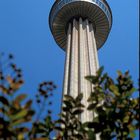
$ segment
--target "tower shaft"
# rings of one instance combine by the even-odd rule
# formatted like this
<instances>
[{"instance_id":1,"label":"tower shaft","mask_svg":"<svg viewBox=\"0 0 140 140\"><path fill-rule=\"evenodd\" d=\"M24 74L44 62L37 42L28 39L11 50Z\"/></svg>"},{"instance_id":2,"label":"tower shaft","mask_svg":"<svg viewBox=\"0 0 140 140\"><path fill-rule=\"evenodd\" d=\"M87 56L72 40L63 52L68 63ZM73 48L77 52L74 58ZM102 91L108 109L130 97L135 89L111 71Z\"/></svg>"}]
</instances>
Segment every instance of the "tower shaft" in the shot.
<instances>
[{"instance_id":1,"label":"tower shaft","mask_svg":"<svg viewBox=\"0 0 140 140\"><path fill-rule=\"evenodd\" d=\"M71 95L72 97L76 97L79 93L83 93L83 98L82 102L85 106L85 108L89 105L87 101L89 96L93 89L91 83L85 79L85 76L91 75L95 75L97 70L99 66L98 62L97 49L96 42L94 34L94 30L93 25L89 23L88 19L83 20L82 18L77 19L73 19L73 21L68 23L67 39L66 54L65 65L64 84L63 91L63 95ZM93 113L88 111L85 109L81 116L81 121L84 122L89 121L93 119Z\"/></svg>"}]
</instances>

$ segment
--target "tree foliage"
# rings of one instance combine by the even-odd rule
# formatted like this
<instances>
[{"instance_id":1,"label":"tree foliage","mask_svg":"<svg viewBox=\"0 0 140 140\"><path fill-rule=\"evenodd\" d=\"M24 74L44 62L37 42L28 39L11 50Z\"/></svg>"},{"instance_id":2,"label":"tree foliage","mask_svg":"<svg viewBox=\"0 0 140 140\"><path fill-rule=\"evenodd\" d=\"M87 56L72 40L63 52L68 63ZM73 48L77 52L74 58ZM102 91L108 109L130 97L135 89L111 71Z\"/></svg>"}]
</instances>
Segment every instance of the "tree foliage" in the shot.
<instances>
[{"instance_id":1,"label":"tree foliage","mask_svg":"<svg viewBox=\"0 0 140 140\"><path fill-rule=\"evenodd\" d=\"M89 105L88 110L94 112L98 115L94 117L94 118L92 122L87 123L89 127L93 128L95 133L100 133L101 140L102 139L106 139L108 140L114 138L127 140L125 139L131 139L135 137L135 130L139 128L139 99L138 95L134 95L135 94L139 91L135 88L132 80L130 75L128 71L123 74L119 71L118 70L118 75L116 80L114 80L106 74L102 74L103 68L100 68L98 72L97 71L97 76L88 76L87 79L92 82L93 86L95 84L94 89L89 98ZM134 97L135 96L135 98L131 98Z\"/></svg>"},{"instance_id":2,"label":"tree foliage","mask_svg":"<svg viewBox=\"0 0 140 140\"><path fill-rule=\"evenodd\" d=\"M94 112L93 120L90 122L81 123L80 119L80 115L82 114L85 107L81 102L83 98L83 94L80 94L75 98L65 94L63 101L62 111L58 120L53 121L52 116L52 110L49 109L52 104L53 91L54 91L56 87L54 83L50 81L41 83L38 88L38 93L36 94L34 99L28 99L26 93L19 93L19 89L24 83L22 75L22 71L13 63L13 57L11 54L5 59L1 59L5 56L0 55L0 139L9 140L63 140L61 139L70 140L96 140L96 135L98 134L102 140L110 140L114 138L121 140L129 140L135 138L135 132L139 127L139 98L137 94L139 90L135 88L132 80L130 75L128 71L123 74L123 73L119 71L117 72L118 76L114 81L107 73L103 73L103 66L98 70L96 76L87 76L86 79L93 84L93 88L89 98L87 102L89 102L88 111ZM34 103L34 106L39 107L39 109L32 108Z\"/></svg>"}]
</instances>

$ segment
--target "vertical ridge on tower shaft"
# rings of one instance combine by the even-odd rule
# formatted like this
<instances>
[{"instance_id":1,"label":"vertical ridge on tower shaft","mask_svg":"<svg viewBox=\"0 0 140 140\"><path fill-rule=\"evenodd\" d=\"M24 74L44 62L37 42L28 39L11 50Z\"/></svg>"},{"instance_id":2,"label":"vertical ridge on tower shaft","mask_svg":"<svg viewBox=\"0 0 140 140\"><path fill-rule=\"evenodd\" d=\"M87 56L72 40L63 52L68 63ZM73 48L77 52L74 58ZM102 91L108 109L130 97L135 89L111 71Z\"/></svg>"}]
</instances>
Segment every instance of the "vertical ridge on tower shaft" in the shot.
<instances>
[{"instance_id":1,"label":"vertical ridge on tower shaft","mask_svg":"<svg viewBox=\"0 0 140 140\"><path fill-rule=\"evenodd\" d=\"M78 94L78 25L76 20L74 18L73 22L72 31L72 39L71 50L71 54L70 69L70 82L69 87L70 85L70 91L69 91L71 96L76 97Z\"/></svg>"},{"instance_id":2,"label":"vertical ridge on tower shaft","mask_svg":"<svg viewBox=\"0 0 140 140\"><path fill-rule=\"evenodd\" d=\"M63 88L63 95L66 95L70 93L68 93L69 81L69 76L70 62L70 58L71 44L71 23L69 23L69 25L67 35L67 46L65 60L65 68L64 73Z\"/></svg>"}]
</instances>

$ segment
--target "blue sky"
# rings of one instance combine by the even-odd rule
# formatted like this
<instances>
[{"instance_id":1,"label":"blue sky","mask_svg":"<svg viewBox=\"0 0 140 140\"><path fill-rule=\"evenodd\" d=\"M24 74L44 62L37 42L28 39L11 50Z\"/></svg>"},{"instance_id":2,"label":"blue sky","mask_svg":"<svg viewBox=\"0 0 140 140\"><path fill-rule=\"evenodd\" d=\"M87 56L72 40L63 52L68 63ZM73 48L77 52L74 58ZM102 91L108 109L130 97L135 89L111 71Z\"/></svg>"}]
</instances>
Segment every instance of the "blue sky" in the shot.
<instances>
[{"instance_id":1,"label":"blue sky","mask_svg":"<svg viewBox=\"0 0 140 140\"><path fill-rule=\"evenodd\" d=\"M34 97L34 93L36 93L38 84L42 81L47 80L53 80L58 87L54 100L55 100L55 108L56 114L59 112L62 89L64 66L64 62L65 54L56 44L52 36L49 28L48 21L49 12L54 0L0 0L0 52L13 53L15 57L15 61L19 67L21 67L23 71L25 83L22 89L23 92L28 92L30 97ZM116 77L116 71L120 70L124 71L129 70L135 82L136 86L138 82L139 62L138 58L139 52L139 38L138 33L139 29L138 22L138 0L107 0L112 10L113 16L113 24L111 32L107 41L102 48L98 51L100 64L105 67L105 71L109 73L109 76Z\"/></svg>"}]
</instances>

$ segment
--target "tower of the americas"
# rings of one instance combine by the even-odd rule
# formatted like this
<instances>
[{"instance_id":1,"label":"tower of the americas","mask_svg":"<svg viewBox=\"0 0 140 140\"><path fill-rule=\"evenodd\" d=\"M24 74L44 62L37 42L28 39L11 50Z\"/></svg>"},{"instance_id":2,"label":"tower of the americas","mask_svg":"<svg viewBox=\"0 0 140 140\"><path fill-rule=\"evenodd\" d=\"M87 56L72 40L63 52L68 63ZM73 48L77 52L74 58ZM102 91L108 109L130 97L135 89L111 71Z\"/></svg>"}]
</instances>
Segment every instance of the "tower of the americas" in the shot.
<instances>
[{"instance_id":1,"label":"tower of the americas","mask_svg":"<svg viewBox=\"0 0 140 140\"><path fill-rule=\"evenodd\" d=\"M101 48L107 39L112 25L112 15L111 10L106 0L56 0L52 7L50 12L49 23L51 31L56 42L66 53L65 64L64 82L63 89L63 95L70 95L76 97L79 93L83 93L83 98L82 102L87 108L88 104L87 100L89 96L93 89L90 82L85 79L85 76L90 75L95 75L97 70L99 67L97 50ZM91 121L93 118L93 113L88 111L85 109L80 118L82 122Z\"/></svg>"}]
</instances>

